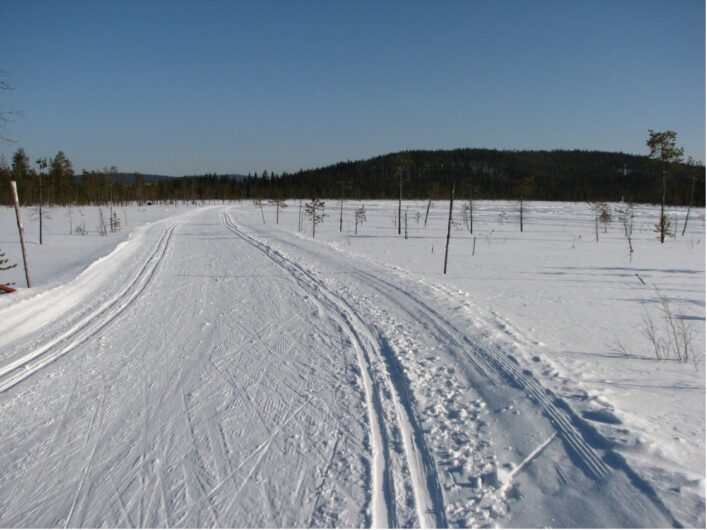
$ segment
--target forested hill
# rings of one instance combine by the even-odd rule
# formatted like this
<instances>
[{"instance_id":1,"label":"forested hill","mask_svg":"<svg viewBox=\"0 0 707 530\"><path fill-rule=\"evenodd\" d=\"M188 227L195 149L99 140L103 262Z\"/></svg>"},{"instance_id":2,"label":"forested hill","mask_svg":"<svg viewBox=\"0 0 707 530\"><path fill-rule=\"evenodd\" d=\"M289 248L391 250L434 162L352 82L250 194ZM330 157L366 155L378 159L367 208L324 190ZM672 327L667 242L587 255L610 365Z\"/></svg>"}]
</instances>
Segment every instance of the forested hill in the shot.
<instances>
[{"instance_id":1,"label":"forested hill","mask_svg":"<svg viewBox=\"0 0 707 530\"><path fill-rule=\"evenodd\" d=\"M379 156L368 160L342 162L331 166L284 175L267 182L260 178L243 181L250 194L267 195L268 188L280 188L286 196L304 196L341 197L343 182L345 196L352 198L398 198L400 175L403 179L404 196L408 198L448 198L451 182L455 181L459 192L466 193L473 187L474 197L490 199L509 199L517 197L521 180L531 183L529 196L538 200L588 201L592 200L650 202L660 202L660 166L646 157L621 153L590 151L505 151L482 149L458 149L430 151L410 151ZM669 169L667 202L686 205L690 197L693 173L697 175L694 204L705 205L705 167L678 165Z\"/></svg>"},{"instance_id":2,"label":"forested hill","mask_svg":"<svg viewBox=\"0 0 707 530\"><path fill-rule=\"evenodd\" d=\"M74 172L72 164L61 151L42 175L31 167L28 156L20 148L13 158L13 167L0 165L0 204L11 204L8 182L16 180L22 203L75 204L98 204L113 201L129 201L263 199L305 198L394 199L399 197L401 179L404 199L447 199L453 181L459 196L483 199L517 199L522 188L526 199L558 201L627 201L658 204L661 198L661 169L659 163L645 156L593 151L504 151L484 149L467 149L399 152L360 161L348 161L325 167L278 175L264 171L261 175L209 174L175 178L119 173L115 170ZM667 181L666 202L670 204L688 204L694 187L694 205L705 206L705 167L682 164L666 165Z\"/></svg>"}]
</instances>

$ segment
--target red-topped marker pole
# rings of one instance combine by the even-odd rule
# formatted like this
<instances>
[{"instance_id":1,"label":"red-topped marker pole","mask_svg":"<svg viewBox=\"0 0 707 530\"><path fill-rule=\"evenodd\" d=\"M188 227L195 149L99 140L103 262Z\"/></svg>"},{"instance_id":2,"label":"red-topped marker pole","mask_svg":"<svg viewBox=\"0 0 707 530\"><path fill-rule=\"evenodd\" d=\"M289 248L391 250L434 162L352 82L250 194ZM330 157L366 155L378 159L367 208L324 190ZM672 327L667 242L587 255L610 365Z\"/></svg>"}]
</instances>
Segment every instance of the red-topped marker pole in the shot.
<instances>
[{"instance_id":1,"label":"red-topped marker pole","mask_svg":"<svg viewBox=\"0 0 707 530\"><path fill-rule=\"evenodd\" d=\"M20 238L23 259L23 263L27 286L29 289L31 286L30 275L28 267L23 223L21 214L17 189L16 182L11 180L10 187L14 202L17 222Z\"/></svg>"}]
</instances>

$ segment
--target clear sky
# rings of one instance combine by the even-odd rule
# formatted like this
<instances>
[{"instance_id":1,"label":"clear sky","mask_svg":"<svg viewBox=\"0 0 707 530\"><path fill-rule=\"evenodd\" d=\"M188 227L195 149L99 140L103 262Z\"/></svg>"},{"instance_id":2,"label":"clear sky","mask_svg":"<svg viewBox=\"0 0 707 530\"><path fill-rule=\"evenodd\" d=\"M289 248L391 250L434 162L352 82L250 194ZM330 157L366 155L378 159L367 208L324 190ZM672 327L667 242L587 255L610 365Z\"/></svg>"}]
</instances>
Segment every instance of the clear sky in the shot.
<instances>
[{"instance_id":1,"label":"clear sky","mask_svg":"<svg viewBox=\"0 0 707 530\"><path fill-rule=\"evenodd\" d=\"M0 145L7 160L22 145L33 160L64 150L77 171L115 166L120 170L175 175L215 172L292 171L401 150L482 147L505 149L593 149L646 154L647 129L674 130L687 155L705 161L705 1L683 0L312 1L0 0L0 67L15 90L0 92L0 107L22 110L24 116L8 126L17 143Z\"/></svg>"}]
</instances>

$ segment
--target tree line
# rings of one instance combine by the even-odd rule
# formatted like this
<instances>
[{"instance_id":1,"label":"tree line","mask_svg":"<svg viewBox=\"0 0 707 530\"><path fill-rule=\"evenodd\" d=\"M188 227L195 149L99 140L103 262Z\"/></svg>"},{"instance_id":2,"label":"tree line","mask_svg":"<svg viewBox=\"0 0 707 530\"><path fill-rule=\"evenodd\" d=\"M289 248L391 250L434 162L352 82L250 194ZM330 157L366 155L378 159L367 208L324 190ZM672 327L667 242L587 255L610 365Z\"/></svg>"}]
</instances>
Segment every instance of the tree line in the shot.
<instances>
[{"instance_id":1,"label":"tree line","mask_svg":"<svg viewBox=\"0 0 707 530\"><path fill-rule=\"evenodd\" d=\"M393 153L359 161L347 161L324 167L280 174L266 171L239 179L229 175L206 174L153 180L139 174L127 175L114 168L76 173L69 158L61 151L52 158L32 162L24 149L19 148L9 162L0 157L0 204L10 204L8 181L17 181L22 204L106 204L110 202L137 202L307 198L316 197L336 199L399 199L403 190L405 199L447 199L452 183L456 181L459 192L477 199L535 200L558 201L619 201L684 205L705 206L705 167L694 163L658 162L653 157L609 152L573 150L536 151L505 151L489 149L418 150Z\"/></svg>"}]
</instances>

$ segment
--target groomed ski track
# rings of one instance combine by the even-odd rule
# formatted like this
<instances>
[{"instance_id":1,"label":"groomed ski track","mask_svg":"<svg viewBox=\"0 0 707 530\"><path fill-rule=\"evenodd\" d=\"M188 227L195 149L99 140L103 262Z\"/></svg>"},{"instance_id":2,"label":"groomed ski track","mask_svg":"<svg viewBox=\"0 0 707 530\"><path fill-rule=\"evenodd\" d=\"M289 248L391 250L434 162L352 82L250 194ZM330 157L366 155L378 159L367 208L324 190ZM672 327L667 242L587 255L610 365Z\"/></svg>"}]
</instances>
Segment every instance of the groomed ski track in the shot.
<instances>
[{"instance_id":1,"label":"groomed ski track","mask_svg":"<svg viewBox=\"0 0 707 530\"><path fill-rule=\"evenodd\" d=\"M66 331L52 338L45 343L13 361L9 362L0 368L0 393L4 392L38 371L98 333L113 320L120 315L145 288L162 260L173 233L180 221L178 220L166 227L160 237L155 248L139 271L116 296L76 322L68 324Z\"/></svg>"},{"instance_id":2,"label":"groomed ski track","mask_svg":"<svg viewBox=\"0 0 707 530\"><path fill-rule=\"evenodd\" d=\"M225 208L209 208L155 225L130 246L109 257L75 280L78 295L44 322L34 314L35 330L10 334L0 349L0 525L5 527L142 526L249 527L316 526L431 527L466 526L681 526L652 490L595 431L573 412L571 404L554 396L531 371L470 330L437 292L381 265L353 257ZM0 322L0 332L28 312L31 298ZM33 307L51 308L52 296L46 296Z\"/></svg>"},{"instance_id":3,"label":"groomed ski track","mask_svg":"<svg viewBox=\"0 0 707 530\"><path fill-rule=\"evenodd\" d=\"M404 408L400 400L409 400L409 393L395 386L404 382L399 376L391 377L387 367L396 365L393 359L382 359L384 350L368 327L343 299L335 295L320 281L304 269L278 252L241 231L231 220L228 214L224 213L224 222L228 229L252 245L290 274L305 291L319 301L326 310L338 320L356 348L366 394L373 458L373 524L377 527L397 527L393 471L391 467L390 434L386 432L390 424L395 423L401 434L407 465L411 478L418 523L423 528L447 527L443 506L443 501L434 466L425 444L424 436L410 407ZM394 414L386 421L385 408L394 410ZM391 404L386 408L384 404L385 396L390 396ZM387 387L388 392L382 392L380 386Z\"/></svg>"}]
</instances>

